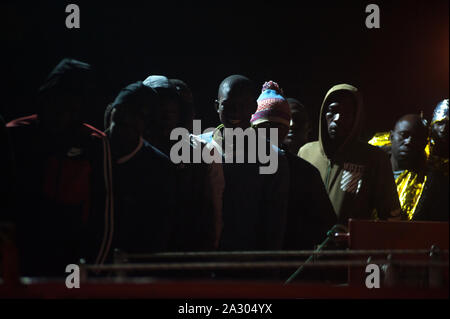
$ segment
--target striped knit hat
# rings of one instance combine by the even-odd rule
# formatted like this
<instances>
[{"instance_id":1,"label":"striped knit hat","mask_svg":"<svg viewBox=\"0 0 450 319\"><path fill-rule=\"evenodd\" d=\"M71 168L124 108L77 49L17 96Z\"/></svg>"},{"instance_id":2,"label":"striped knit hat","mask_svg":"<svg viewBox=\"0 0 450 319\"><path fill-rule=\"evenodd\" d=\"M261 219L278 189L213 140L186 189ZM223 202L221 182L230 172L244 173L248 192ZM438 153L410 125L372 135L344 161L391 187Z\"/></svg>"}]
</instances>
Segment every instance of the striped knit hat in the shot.
<instances>
[{"instance_id":1,"label":"striped knit hat","mask_svg":"<svg viewBox=\"0 0 450 319\"><path fill-rule=\"evenodd\" d=\"M256 112L252 116L250 121L253 126L266 122L276 122L287 126L288 127L290 126L291 114L290 108L288 103L284 96L283 91L276 82L271 81L264 83L262 88L262 92L257 101L258 106Z\"/></svg>"}]
</instances>

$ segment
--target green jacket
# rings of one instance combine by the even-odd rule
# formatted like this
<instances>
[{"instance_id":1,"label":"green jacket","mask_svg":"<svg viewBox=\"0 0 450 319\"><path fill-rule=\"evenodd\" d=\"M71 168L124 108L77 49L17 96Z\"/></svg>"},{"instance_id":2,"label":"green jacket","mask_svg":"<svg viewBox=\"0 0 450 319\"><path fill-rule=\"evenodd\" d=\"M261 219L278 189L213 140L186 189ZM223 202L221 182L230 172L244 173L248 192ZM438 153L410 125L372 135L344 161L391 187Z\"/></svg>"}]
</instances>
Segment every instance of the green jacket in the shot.
<instances>
[{"instance_id":1,"label":"green jacket","mask_svg":"<svg viewBox=\"0 0 450 319\"><path fill-rule=\"evenodd\" d=\"M300 149L298 155L312 164L318 169L340 223L346 223L349 218L362 219L371 219L377 217L381 219L400 218L400 207L390 162L388 156L381 150L364 142L358 140L362 124L363 110L363 104L362 97L357 88L347 84L339 84L330 89L326 95L321 107L319 123L319 140L305 145ZM349 91L354 96L357 106L353 128L345 141L331 157L330 148L324 109L327 107L327 101L332 95L341 90Z\"/></svg>"}]
</instances>

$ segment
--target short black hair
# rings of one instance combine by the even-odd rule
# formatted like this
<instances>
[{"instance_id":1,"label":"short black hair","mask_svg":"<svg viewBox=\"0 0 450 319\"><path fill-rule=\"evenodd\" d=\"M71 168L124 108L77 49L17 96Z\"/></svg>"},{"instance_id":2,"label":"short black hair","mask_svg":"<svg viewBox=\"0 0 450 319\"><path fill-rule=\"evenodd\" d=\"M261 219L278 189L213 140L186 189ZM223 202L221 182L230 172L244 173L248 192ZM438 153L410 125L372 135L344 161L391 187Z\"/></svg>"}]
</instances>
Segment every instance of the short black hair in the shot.
<instances>
[{"instance_id":1,"label":"short black hair","mask_svg":"<svg viewBox=\"0 0 450 319\"><path fill-rule=\"evenodd\" d=\"M111 115L114 110L121 112L126 112L127 114L131 114L139 116L143 113L146 108L150 111L152 107L155 107L159 102L158 95L155 90L147 86L143 85L142 81L138 81L127 86L121 90L115 99L114 102L108 105L105 111L104 118L104 124L106 129L110 126L111 122Z\"/></svg>"},{"instance_id":2,"label":"short black hair","mask_svg":"<svg viewBox=\"0 0 450 319\"><path fill-rule=\"evenodd\" d=\"M188 127L193 123L187 123L194 118L195 114L195 108L193 100L192 92L188 85L183 81L179 79L170 79L169 81L174 88L178 95L180 104L180 109L181 119L183 126Z\"/></svg>"}]
</instances>

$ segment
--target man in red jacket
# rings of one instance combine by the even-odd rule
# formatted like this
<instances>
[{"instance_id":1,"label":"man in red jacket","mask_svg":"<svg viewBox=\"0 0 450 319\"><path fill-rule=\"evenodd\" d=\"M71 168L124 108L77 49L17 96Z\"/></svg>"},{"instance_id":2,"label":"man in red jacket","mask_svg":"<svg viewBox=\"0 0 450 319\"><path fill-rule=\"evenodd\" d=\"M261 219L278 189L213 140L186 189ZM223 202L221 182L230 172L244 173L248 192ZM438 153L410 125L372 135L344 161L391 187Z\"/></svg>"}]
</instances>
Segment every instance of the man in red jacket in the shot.
<instances>
[{"instance_id":1,"label":"man in red jacket","mask_svg":"<svg viewBox=\"0 0 450 319\"><path fill-rule=\"evenodd\" d=\"M109 230L112 217L110 159L108 142L104 133L83 122L83 114L88 104L92 71L90 65L72 59L64 59L56 66L40 89L37 98L37 114L14 120L7 124L12 141L16 167L16 174L13 221L17 227L17 237L22 274L35 275L64 276L66 264L79 263L80 258L86 258L89 263L103 263L106 257L113 236Z\"/></svg>"}]
</instances>

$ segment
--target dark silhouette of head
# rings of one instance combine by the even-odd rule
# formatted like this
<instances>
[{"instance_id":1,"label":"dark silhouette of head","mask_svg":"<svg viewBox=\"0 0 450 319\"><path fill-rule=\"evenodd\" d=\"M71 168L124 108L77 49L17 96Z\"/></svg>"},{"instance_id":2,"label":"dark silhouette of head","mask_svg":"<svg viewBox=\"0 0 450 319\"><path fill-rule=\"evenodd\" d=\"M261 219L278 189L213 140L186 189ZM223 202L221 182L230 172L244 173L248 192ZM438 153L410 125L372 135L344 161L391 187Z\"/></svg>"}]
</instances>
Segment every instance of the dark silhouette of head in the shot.
<instances>
[{"instance_id":1,"label":"dark silhouette of head","mask_svg":"<svg viewBox=\"0 0 450 319\"><path fill-rule=\"evenodd\" d=\"M292 117L288 134L283 142L290 152L297 154L300 148L309 141L309 136L312 128L306 108L297 99L291 98L287 98L291 111L291 117Z\"/></svg>"},{"instance_id":2,"label":"dark silhouette of head","mask_svg":"<svg viewBox=\"0 0 450 319\"><path fill-rule=\"evenodd\" d=\"M120 91L114 102L108 107L105 118L109 118L109 125L106 131L111 139L113 155L122 155L131 152L137 145L144 134L146 126L146 119L151 116L151 110L158 101L157 94L154 90L144 85L140 81L129 85Z\"/></svg>"},{"instance_id":3,"label":"dark silhouette of head","mask_svg":"<svg viewBox=\"0 0 450 319\"><path fill-rule=\"evenodd\" d=\"M63 59L54 69L50 74L44 84L40 87L38 97L38 110L37 110L40 126L47 132L56 137L62 138L72 134L81 126L86 111L89 107L89 94L93 85L93 76L91 66L86 63L71 59Z\"/></svg>"},{"instance_id":4,"label":"dark silhouette of head","mask_svg":"<svg viewBox=\"0 0 450 319\"><path fill-rule=\"evenodd\" d=\"M222 124L228 128L238 128L247 129L250 125L250 120L251 116L257 107L255 87L252 81L246 77L241 75L231 75L222 81L219 87L217 100L215 102L215 106Z\"/></svg>"}]
</instances>

